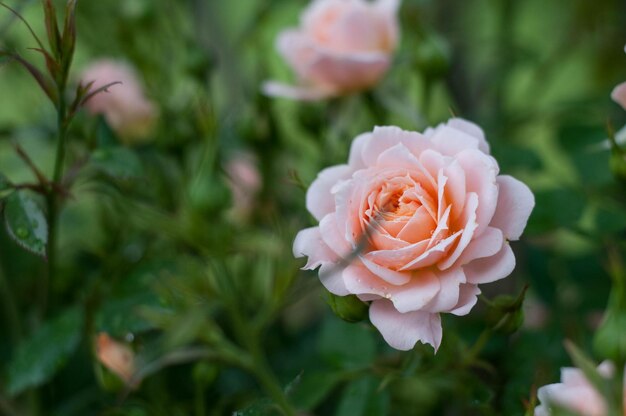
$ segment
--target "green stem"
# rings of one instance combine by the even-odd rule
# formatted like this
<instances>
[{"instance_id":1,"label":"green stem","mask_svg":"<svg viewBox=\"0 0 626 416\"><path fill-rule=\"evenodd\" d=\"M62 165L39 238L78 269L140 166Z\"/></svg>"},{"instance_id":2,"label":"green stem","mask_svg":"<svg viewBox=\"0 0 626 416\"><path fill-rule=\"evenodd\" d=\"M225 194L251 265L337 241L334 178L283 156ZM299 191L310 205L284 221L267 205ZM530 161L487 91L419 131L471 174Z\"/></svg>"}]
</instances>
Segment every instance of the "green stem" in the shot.
<instances>
[{"instance_id":1,"label":"green stem","mask_svg":"<svg viewBox=\"0 0 626 416\"><path fill-rule=\"evenodd\" d=\"M15 299L8 281L2 269L0 267L0 294L2 297L2 302L4 305L10 332L14 345L17 345L21 339L22 335L22 331L19 312Z\"/></svg>"},{"instance_id":2,"label":"green stem","mask_svg":"<svg viewBox=\"0 0 626 416\"><path fill-rule=\"evenodd\" d=\"M488 328L481 333L479 337L466 356L465 361L466 365L471 365L476 359L490 338L492 334L492 330Z\"/></svg>"}]
</instances>

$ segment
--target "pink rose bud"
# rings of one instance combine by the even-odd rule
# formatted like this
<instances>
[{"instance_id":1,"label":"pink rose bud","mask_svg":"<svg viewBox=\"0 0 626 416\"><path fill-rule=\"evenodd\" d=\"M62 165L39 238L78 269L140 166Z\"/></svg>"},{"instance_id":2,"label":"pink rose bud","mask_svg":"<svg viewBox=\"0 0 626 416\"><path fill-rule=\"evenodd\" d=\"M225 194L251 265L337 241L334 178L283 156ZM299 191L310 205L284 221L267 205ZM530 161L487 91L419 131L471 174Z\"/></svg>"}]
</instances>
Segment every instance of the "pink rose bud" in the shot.
<instances>
[{"instance_id":1,"label":"pink rose bud","mask_svg":"<svg viewBox=\"0 0 626 416\"><path fill-rule=\"evenodd\" d=\"M233 207L235 215L240 216L247 216L251 211L253 207L255 198L262 186L261 176L258 170L255 156L249 153L238 153L225 165L225 170L228 176L228 183L232 193L233 199Z\"/></svg>"},{"instance_id":2,"label":"pink rose bud","mask_svg":"<svg viewBox=\"0 0 626 416\"><path fill-rule=\"evenodd\" d=\"M369 88L378 82L385 73L390 65L392 54L398 43L399 32L396 14L400 0L376 0L372 2L361 0L314 0L302 15L300 28L286 30L279 34L277 41L277 50L296 73L302 85L294 87L275 82L269 82L264 85L264 91L267 95L306 100L312 100L341 95Z\"/></svg>"},{"instance_id":3,"label":"pink rose bud","mask_svg":"<svg viewBox=\"0 0 626 416\"><path fill-rule=\"evenodd\" d=\"M96 354L99 361L107 368L118 376L127 383L131 382L133 376L136 370L133 351L127 346L114 340L107 333L100 333L97 338L96 343Z\"/></svg>"},{"instance_id":4,"label":"pink rose bud","mask_svg":"<svg viewBox=\"0 0 626 416\"><path fill-rule=\"evenodd\" d=\"M87 108L93 115L102 114L110 126L126 144L134 144L148 139L157 116L157 111L153 103L148 100L145 96L139 80L134 70L127 64L110 60L102 60L94 63L83 72L80 82L87 83L93 81L91 91L111 83L118 82L122 83L111 86L105 91L98 93L85 104Z\"/></svg>"},{"instance_id":5,"label":"pink rose bud","mask_svg":"<svg viewBox=\"0 0 626 416\"><path fill-rule=\"evenodd\" d=\"M527 186L510 176L500 175L498 163L489 153L489 148L481 128L463 119L453 119L422 133L404 131L396 127L376 127L373 132L360 135L353 141L348 163L324 169L309 188L306 197L307 208L320 223L315 227L300 231L295 240L293 250L296 257L308 256L305 270L320 267L320 279L328 291L340 296L354 294L364 301L372 301L369 311L370 319L391 347L408 351L419 341L430 344L437 350L442 338L440 313L468 314L477 301L478 285L507 277L515 268L515 258L509 242L520 238L534 205L534 196Z\"/></svg>"},{"instance_id":6,"label":"pink rose bud","mask_svg":"<svg viewBox=\"0 0 626 416\"><path fill-rule=\"evenodd\" d=\"M581 416L607 416L607 405L604 398L592 385L586 378L584 374L580 369L574 368L561 368L561 383L557 383L544 386L538 389L538 397L541 405L535 408L534 416L550 416L555 409L565 410ZM610 362L606 361L597 368L600 375L608 378L612 377L614 371L614 367ZM626 400L624 406L624 414L626 414ZM624 393L626 396L626 387Z\"/></svg>"}]
</instances>

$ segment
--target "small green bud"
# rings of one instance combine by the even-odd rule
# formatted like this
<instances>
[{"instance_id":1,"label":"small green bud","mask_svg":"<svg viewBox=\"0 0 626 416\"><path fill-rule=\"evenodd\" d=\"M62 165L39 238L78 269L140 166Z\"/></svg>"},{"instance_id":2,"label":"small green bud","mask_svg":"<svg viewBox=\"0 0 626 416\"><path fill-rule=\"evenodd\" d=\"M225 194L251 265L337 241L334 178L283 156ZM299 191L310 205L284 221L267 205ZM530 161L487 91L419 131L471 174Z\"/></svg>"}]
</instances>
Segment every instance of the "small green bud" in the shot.
<instances>
[{"instance_id":1,"label":"small green bud","mask_svg":"<svg viewBox=\"0 0 626 416\"><path fill-rule=\"evenodd\" d=\"M522 307L526 291L528 287L526 286L519 295L515 297L508 295L500 295L490 302L486 315L487 324L495 331L504 334L511 334L517 331L522 325L524 321L524 313Z\"/></svg>"},{"instance_id":2,"label":"small green bud","mask_svg":"<svg viewBox=\"0 0 626 416\"><path fill-rule=\"evenodd\" d=\"M368 305L360 300L357 296L353 295L343 296L338 296L328 292L327 302L335 314L336 315L343 320L351 323L360 322L366 318L368 313Z\"/></svg>"},{"instance_id":3,"label":"small green bud","mask_svg":"<svg viewBox=\"0 0 626 416\"><path fill-rule=\"evenodd\" d=\"M193 366L192 376L195 382L203 386L210 386L216 379L219 374L219 370L217 366L207 362L200 362Z\"/></svg>"}]
</instances>

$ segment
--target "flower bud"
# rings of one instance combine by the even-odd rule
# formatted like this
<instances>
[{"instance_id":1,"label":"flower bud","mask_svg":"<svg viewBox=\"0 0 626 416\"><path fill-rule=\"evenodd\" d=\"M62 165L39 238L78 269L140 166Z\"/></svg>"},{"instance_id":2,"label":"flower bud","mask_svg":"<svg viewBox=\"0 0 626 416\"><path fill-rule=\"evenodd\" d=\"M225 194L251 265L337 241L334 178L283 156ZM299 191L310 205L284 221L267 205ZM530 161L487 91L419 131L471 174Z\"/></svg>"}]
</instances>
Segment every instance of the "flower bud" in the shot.
<instances>
[{"instance_id":1,"label":"flower bud","mask_svg":"<svg viewBox=\"0 0 626 416\"><path fill-rule=\"evenodd\" d=\"M497 296L494 300L490 302L488 310L486 314L486 320L489 326L495 331L506 335L514 333L522 326L524 319L524 313L522 307L527 287L525 287L517 297L506 295Z\"/></svg>"},{"instance_id":2,"label":"flower bud","mask_svg":"<svg viewBox=\"0 0 626 416\"><path fill-rule=\"evenodd\" d=\"M357 296L353 295L343 296L338 296L328 292L327 302L335 314L336 315L343 320L352 323L359 322L365 319L368 313L368 305L360 300Z\"/></svg>"}]
</instances>

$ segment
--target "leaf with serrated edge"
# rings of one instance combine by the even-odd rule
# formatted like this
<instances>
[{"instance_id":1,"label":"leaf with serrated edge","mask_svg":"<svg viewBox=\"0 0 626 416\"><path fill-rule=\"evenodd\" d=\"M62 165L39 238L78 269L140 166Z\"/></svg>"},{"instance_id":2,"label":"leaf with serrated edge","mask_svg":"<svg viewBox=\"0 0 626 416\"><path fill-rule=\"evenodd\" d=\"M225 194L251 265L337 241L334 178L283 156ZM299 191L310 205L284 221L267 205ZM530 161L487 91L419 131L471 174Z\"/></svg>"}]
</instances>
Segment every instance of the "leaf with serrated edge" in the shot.
<instances>
[{"instance_id":1,"label":"leaf with serrated edge","mask_svg":"<svg viewBox=\"0 0 626 416\"><path fill-rule=\"evenodd\" d=\"M5 223L9 235L22 247L40 256L45 257L48 237L48 227L46 219L41 209L34 200L30 198L22 191L18 191L13 193L7 197L4 212Z\"/></svg>"}]
</instances>

